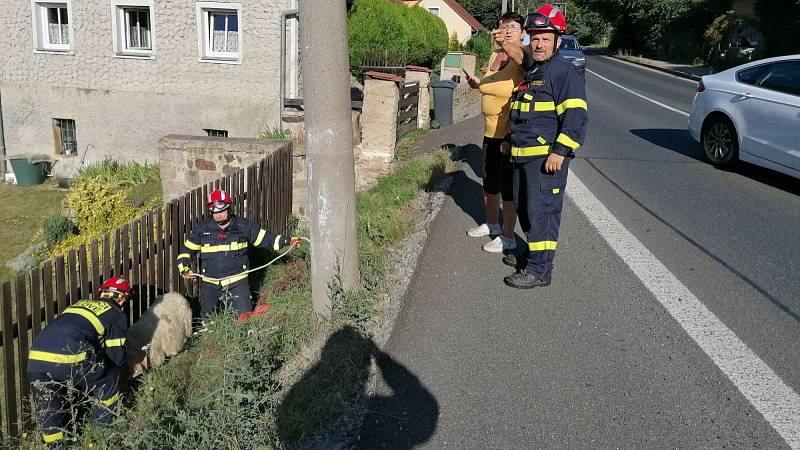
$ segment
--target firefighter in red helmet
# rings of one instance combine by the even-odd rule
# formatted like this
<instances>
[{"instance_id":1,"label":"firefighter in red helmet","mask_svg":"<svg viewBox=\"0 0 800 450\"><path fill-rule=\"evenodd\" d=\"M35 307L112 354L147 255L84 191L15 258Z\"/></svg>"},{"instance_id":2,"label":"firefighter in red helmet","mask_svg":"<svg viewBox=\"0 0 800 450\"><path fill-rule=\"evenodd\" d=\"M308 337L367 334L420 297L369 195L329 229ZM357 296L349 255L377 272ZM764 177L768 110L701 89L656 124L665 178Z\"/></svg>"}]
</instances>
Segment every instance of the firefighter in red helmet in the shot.
<instances>
[{"instance_id":1,"label":"firefighter in red helmet","mask_svg":"<svg viewBox=\"0 0 800 450\"><path fill-rule=\"evenodd\" d=\"M506 255L502 261L518 270L503 280L510 287L524 289L548 286L551 280L569 164L585 140L588 120L584 78L572 64L558 54L562 34L568 32L564 14L555 5L545 4L527 17L524 26L530 37L530 46L520 47L518 42L505 41L502 35L496 35L495 39L512 59L526 71L524 81L513 90L510 118L512 124L510 142L505 149L511 153L515 205L521 226L527 237L528 247L518 262L516 254Z\"/></svg>"},{"instance_id":2,"label":"firefighter in red helmet","mask_svg":"<svg viewBox=\"0 0 800 450\"><path fill-rule=\"evenodd\" d=\"M209 194L207 205L211 217L200 222L192 229L177 258L179 272L186 277L196 276L191 270L193 258L199 254L200 272L202 281L200 290L201 316L207 316L218 307L222 298L229 298L227 306L232 308L241 314L251 311L253 306L247 272L249 268L248 248L257 247L278 250L288 245L296 245L301 240L269 232L246 219L232 213L232 198L225 190L215 190ZM223 296L223 290L227 291L229 295Z\"/></svg>"},{"instance_id":3,"label":"firefighter in red helmet","mask_svg":"<svg viewBox=\"0 0 800 450\"><path fill-rule=\"evenodd\" d=\"M118 403L120 369L126 361L125 340L128 326L127 315L122 309L130 296L131 288L127 280L118 276L105 280L99 289L95 300L80 300L64 310L59 316L34 337L28 359L27 372L31 387L31 396L42 431L43 442L50 448L66 448L65 423L70 408L68 401L76 392L83 398L91 398L91 421L100 424L107 423L114 415L110 412Z\"/></svg>"}]
</instances>

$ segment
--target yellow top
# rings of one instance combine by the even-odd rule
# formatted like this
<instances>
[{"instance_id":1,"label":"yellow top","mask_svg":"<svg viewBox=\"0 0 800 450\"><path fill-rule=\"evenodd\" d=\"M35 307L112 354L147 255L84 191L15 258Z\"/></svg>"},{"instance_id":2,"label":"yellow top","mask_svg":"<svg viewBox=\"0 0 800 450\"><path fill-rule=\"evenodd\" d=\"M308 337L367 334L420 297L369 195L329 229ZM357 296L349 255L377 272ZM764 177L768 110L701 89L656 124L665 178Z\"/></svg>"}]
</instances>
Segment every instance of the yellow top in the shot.
<instances>
[{"instance_id":1,"label":"yellow top","mask_svg":"<svg viewBox=\"0 0 800 450\"><path fill-rule=\"evenodd\" d=\"M494 138L503 138L510 133L510 125L509 118L512 90L523 80L524 72L519 66L509 59L505 66L496 72L489 71L481 80L480 91L482 95L481 107L484 118L484 136ZM491 67L499 53L495 52L490 59L488 66Z\"/></svg>"}]
</instances>

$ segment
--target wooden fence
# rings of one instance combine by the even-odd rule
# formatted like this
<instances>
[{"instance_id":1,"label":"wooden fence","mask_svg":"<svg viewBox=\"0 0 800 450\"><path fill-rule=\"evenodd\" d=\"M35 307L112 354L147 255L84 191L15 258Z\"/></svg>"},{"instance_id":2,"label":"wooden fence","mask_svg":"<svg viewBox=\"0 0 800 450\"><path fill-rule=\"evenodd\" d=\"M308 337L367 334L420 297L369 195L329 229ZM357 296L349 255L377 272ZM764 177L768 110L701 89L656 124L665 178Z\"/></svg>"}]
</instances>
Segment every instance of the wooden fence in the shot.
<instances>
[{"instance_id":1,"label":"wooden fence","mask_svg":"<svg viewBox=\"0 0 800 450\"><path fill-rule=\"evenodd\" d=\"M172 291L187 293L187 284L178 274L176 260L181 244L196 223L208 216L205 200L209 192L216 188L225 189L233 196L233 211L275 232L286 233L292 202L292 148L287 145L247 168L191 191L181 197L153 210L124 226L68 253L45 262L40 267L0 286L0 377L0 436L17 436L31 425L28 401L29 385L26 375L27 356L33 337L69 305L96 292L102 280L115 275L123 275L133 284L133 294L128 305L130 324L137 320L160 293Z\"/></svg>"},{"instance_id":2,"label":"wooden fence","mask_svg":"<svg viewBox=\"0 0 800 450\"><path fill-rule=\"evenodd\" d=\"M401 136L416 129L418 125L418 110L420 82L414 82L412 83L399 83L399 98L397 116L397 139L399 140Z\"/></svg>"}]
</instances>

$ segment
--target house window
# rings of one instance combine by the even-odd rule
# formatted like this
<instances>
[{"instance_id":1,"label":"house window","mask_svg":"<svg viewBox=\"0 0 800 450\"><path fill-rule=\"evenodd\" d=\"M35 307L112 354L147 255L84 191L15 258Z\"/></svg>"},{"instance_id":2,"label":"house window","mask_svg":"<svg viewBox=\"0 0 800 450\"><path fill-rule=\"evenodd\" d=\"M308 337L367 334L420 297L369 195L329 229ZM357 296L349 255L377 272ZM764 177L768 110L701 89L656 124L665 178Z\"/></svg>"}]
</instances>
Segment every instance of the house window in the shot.
<instances>
[{"instance_id":1,"label":"house window","mask_svg":"<svg viewBox=\"0 0 800 450\"><path fill-rule=\"evenodd\" d=\"M200 58L205 61L218 62L240 62L242 37L241 28L241 4L229 3L198 2L197 12Z\"/></svg>"},{"instance_id":2,"label":"house window","mask_svg":"<svg viewBox=\"0 0 800 450\"><path fill-rule=\"evenodd\" d=\"M69 2L43 2L34 0L32 3L33 12L32 16L33 20L34 45L36 50L44 51L67 52L71 50L72 31L71 26L71 10Z\"/></svg>"},{"instance_id":3,"label":"house window","mask_svg":"<svg viewBox=\"0 0 800 450\"><path fill-rule=\"evenodd\" d=\"M118 0L115 4L112 24L114 31L114 52L116 56L152 57L154 49L153 36L153 12L152 0Z\"/></svg>"},{"instance_id":4,"label":"house window","mask_svg":"<svg viewBox=\"0 0 800 450\"><path fill-rule=\"evenodd\" d=\"M210 138L211 137L222 137L227 138L228 136L228 131L226 130L210 129L204 129L204 130Z\"/></svg>"},{"instance_id":5,"label":"house window","mask_svg":"<svg viewBox=\"0 0 800 450\"><path fill-rule=\"evenodd\" d=\"M440 17L440 8L436 7L429 7L427 8L429 12L438 17Z\"/></svg>"},{"instance_id":6,"label":"house window","mask_svg":"<svg viewBox=\"0 0 800 450\"><path fill-rule=\"evenodd\" d=\"M75 121L72 119L53 119L54 129L54 135L56 143L56 151L58 154L69 155L77 155L77 146Z\"/></svg>"}]
</instances>

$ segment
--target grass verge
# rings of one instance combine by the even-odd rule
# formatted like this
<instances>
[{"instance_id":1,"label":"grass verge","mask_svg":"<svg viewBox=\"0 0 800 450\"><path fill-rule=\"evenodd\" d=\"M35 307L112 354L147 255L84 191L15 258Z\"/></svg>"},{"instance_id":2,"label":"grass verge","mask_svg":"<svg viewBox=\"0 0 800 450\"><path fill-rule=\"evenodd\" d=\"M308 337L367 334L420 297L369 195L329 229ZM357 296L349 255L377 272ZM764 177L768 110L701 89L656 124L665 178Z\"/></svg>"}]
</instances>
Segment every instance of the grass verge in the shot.
<instances>
[{"instance_id":1,"label":"grass verge","mask_svg":"<svg viewBox=\"0 0 800 450\"><path fill-rule=\"evenodd\" d=\"M42 238L41 224L47 216L60 213L62 203L66 194L56 189L56 182L48 181L40 185L25 187L4 184L0 184L0 195L4 200L0 205L0 226L6 239L0 239L0 283L12 279L16 274L5 266L6 262L15 257Z\"/></svg>"},{"instance_id":2,"label":"grass verge","mask_svg":"<svg viewBox=\"0 0 800 450\"><path fill-rule=\"evenodd\" d=\"M238 323L231 314L223 313L213 318L210 332L195 336L185 352L144 376L137 387L137 395L125 398L125 408L112 426L104 428L87 428L81 437L75 437L83 448L106 449L249 449L292 448L307 437L327 429L343 409L356 398L360 384L366 379L372 343L367 324L375 316L377 303L387 295L387 263L389 252L414 231L418 213L413 200L445 176L452 164L448 150L439 150L401 163L370 190L358 194L359 259L361 278L358 288L346 292L335 281L331 287L333 313L330 322L318 323L312 315L309 260L306 248L291 254L290 258L270 267L261 282L259 301L272 304L269 314ZM319 337L328 337L320 361L296 377L288 380L280 376L281 369L296 361L302 350ZM33 443L28 439L19 447L28 449Z\"/></svg>"}]
</instances>

